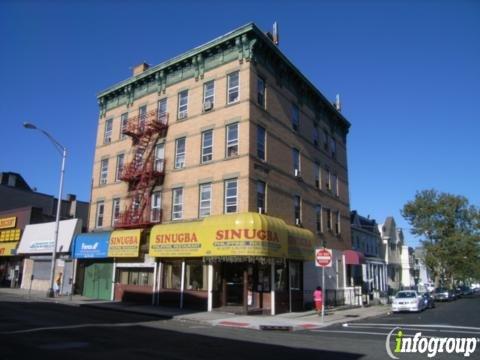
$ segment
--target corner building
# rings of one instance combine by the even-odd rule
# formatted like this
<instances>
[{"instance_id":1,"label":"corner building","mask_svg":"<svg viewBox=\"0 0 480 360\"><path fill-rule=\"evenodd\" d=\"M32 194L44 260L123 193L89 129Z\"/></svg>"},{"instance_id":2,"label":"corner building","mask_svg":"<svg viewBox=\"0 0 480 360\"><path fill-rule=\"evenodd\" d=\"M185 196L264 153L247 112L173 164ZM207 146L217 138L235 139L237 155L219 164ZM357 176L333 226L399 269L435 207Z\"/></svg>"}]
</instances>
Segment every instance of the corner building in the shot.
<instances>
[{"instance_id":1,"label":"corner building","mask_svg":"<svg viewBox=\"0 0 480 360\"><path fill-rule=\"evenodd\" d=\"M95 154L89 228L91 232L111 231L117 248L112 259L115 299L141 299L155 303L212 310L219 308L240 312L276 313L301 309L311 300L311 292L320 282L320 273L314 265L314 248L323 245L333 249L334 259L332 268L327 269L327 289L342 289L345 285L343 250L351 248L346 140L350 124L282 53L269 36L251 23L154 67L143 64L136 66L132 77L98 94L100 110ZM139 245L131 249L131 231L138 235ZM121 239L125 231L129 232L124 245Z\"/></svg>"}]
</instances>

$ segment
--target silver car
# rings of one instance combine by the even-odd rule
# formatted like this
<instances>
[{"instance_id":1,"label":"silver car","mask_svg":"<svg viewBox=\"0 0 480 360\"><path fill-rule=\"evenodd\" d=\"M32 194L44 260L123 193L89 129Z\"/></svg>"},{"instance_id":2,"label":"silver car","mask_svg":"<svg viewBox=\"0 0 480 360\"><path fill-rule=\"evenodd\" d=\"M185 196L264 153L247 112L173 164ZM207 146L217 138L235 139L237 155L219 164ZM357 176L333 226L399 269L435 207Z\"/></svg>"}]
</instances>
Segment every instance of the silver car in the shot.
<instances>
[{"instance_id":1,"label":"silver car","mask_svg":"<svg viewBox=\"0 0 480 360\"><path fill-rule=\"evenodd\" d=\"M403 311L418 312L423 311L426 307L426 305L424 297L416 291L412 290L407 290L398 292L393 300L392 305L392 312L396 313L397 312Z\"/></svg>"}]
</instances>

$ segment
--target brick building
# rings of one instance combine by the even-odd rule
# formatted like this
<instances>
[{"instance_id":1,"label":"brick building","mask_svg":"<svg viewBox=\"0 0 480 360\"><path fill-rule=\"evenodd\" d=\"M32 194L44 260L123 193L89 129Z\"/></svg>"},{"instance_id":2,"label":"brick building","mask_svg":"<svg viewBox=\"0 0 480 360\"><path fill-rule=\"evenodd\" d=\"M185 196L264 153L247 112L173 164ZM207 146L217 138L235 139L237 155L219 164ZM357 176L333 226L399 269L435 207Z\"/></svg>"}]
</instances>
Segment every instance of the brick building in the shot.
<instances>
[{"instance_id":1,"label":"brick building","mask_svg":"<svg viewBox=\"0 0 480 360\"><path fill-rule=\"evenodd\" d=\"M142 294L155 303L168 303L206 308L231 307L246 311L281 312L303 307L309 293L318 283L319 277L313 263L313 248L324 245L334 250L334 265L328 274L330 288L345 287L343 250L351 248L346 140L350 124L342 115L286 57L279 49L271 35L264 33L251 23L154 67L142 64L134 68L133 76L101 92L98 96L100 109L95 152L89 228L92 232L112 231L110 243L122 244L138 235L139 243L135 253L119 253L111 259L116 298L137 298Z\"/></svg>"}]
</instances>

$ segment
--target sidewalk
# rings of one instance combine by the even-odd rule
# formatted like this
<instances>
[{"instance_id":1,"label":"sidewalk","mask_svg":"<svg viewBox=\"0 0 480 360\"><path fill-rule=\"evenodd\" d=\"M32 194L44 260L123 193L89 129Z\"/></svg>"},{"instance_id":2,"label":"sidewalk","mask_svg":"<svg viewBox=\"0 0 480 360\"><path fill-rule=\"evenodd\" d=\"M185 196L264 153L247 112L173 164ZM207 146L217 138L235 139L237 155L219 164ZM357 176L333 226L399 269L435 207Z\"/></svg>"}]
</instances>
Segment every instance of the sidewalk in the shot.
<instances>
[{"instance_id":1,"label":"sidewalk","mask_svg":"<svg viewBox=\"0 0 480 360\"><path fill-rule=\"evenodd\" d=\"M323 323L315 311L308 311L282 314L273 316L261 315L237 315L230 313L216 311L212 312L187 310L177 308L147 305L140 305L111 301L95 300L78 295L53 298L47 298L43 292L33 291L29 295L27 290L21 289L0 288L0 295L9 295L17 297L21 297L27 301L44 301L73 306L78 306L95 308L114 311L125 312L154 316L165 319L173 319L181 321L188 321L217 326L244 328L259 330L280 330L291 331L316 329L328 326L387 314L390 310L390 306L379 305L360 308L332 309L327 311Z\"/></svg>"}]
</instances>

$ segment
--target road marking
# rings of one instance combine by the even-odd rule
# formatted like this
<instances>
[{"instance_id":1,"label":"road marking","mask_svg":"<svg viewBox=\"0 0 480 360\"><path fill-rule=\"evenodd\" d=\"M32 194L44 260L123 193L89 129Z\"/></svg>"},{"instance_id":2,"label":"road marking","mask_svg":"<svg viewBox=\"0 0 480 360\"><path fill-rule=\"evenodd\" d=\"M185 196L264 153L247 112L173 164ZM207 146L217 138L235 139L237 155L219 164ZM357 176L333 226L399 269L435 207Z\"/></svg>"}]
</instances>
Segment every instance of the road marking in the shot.
<instances>
[{"instance_id":1,"label":"road marking","mask_svg":"<svg viewBox=\"0 0 480 360\"><path fill-rule=\"evenodd\" d=\"M329 330L317 329L313 329L312 332L332 333L345 334L369 335L380 336L385 336L389 335L389 333L369 332L358 331L338 330ZM422 337L429 338L438 338L438 336L429 336L425 335ZM412 334L404 334L404 337L414 337L414 335Z\"/></svg>"},{"instance_id":2,"label":"road marking","mask_svg":"<svg viewBox=\"0 0 480 360\"><path fill-rule=\"evenodd\" d=\"M379 327L384 326L392 328L395 327L404 327L413 326L421 328L439 328L454 329L473 330L480 331L480 327L457 326L452 325L432 324L424 324L426 325L418 324L398 324L378 323L346 323L347 327L352 326L362 325L375 327Z\"/></svg>"},{"instance_id":3,"label":"road marking","mask_svg":"<svg viewBox=\"0 0 480 360\"><path fill-rule=\"evenodd\" d=\"M75 329L89 327L126 327L142 325L148 324L151 322L137 322L135 323L100 323L102 324L95 323L89 324L91 323L84 324L72 325L58 326L44 327L28 329L0 332L4 335L19 334L36 332L54 330L58 330Z\"/></svg>"},{"instance_id":4,"label":"road marking","mask_svg":"<svg viewBox=\"0 0 480 360\"><path fill-rule=\"evenodd\" d=\"M474 331L468 331L452 329L453 330L448 330L436 328L427 328L411 327L417 325L405 325L407 326L402 326L402 330L423 331L431 332L450 333L458 333L473 334L480 335L480 332ZM386 326L366 326L353 324L349 324L348 328L361 329L361 328L374 329L381 329L390 330L392 329L391 325L390 327Z\"/></svg>"}]
</instances>

